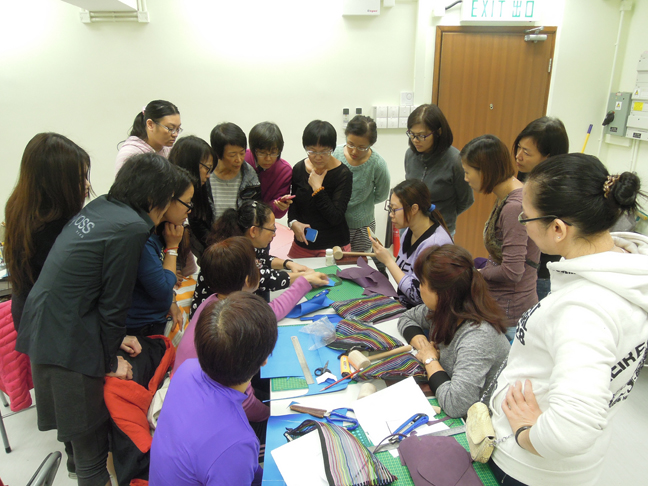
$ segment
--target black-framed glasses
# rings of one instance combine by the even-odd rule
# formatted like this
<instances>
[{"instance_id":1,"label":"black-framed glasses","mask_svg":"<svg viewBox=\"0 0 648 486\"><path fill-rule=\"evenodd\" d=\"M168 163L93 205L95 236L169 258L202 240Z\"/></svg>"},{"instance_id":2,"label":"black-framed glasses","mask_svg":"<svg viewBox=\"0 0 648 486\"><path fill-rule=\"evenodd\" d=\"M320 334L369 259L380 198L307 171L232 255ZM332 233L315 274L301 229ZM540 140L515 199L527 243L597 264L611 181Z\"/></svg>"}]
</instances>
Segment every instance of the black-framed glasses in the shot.
<instances>
[{"instance_id":1,"label":"black-framed glasses","mask_svg":"<svg viewBox=\"0 0 648 486\"><path fill-rule=\"evenodd\" d=\"M183 130L181 127L173 128L168 127L157 122L154 122L155 124L164 128L171 134L179 135L181 134Z\"/></svg>"},{"instance_id":2,"label":"black-framed glasses","mask_svg":"<svg viewBox=\"0 0 648 486\"><path fill-rule=\"evenodd\" d=\"M549 219L553 220L555 219L559 219L569 226L572 226L572 224L568 222L565 221L557 216L553 215L539 216L541 217L531 218L524 218L524 212L521 212L518 217L518 222L523 225L525 225L529 222L535 221L538 220Z\"/></svg>"},{"instance_id":3,"label":"black-framed glasses","mask_svg":"<svg viewBox=\"0 0 648 486\"><path fill-rule=\"evenodd\" d=\"M426 135L419 134L415 134L411 131L409 130L405 132L408 137L412 140L423 141L433 135L433 133L430 133Z\"/></svg>"},{"instance_id":4,"label":"black-framed glasses","mask_svg":"<svg viewBox=\"0 0 648 486\"><path fill-rule=\"evenodd\" d=\"M384 210L387 211L389 213L394 213L394 214L399 211L403 210L403 207L397 208L392 207L389 200L387 200L385 201Z\"/></svg>"},{"instance_id":5,"label":"black-framed glasses","mask_svg":"<svg viewBox=\"0 0 648 486\"><path fill-rule=\"evenodd\" d=\"M255 227L269 231L274 234L275 234L277 230L276 228L272 229L273 228L267 228L262 226L256 225L253 226Z\"/></svg>"},{"instance_id":6,"label":"black-framed glasses","mask_svg":"<svg viewBox=\"0 0 648 486\"><path fill-rule=\"evenodd\" d=\"M271 153L266 152L262 151L256 151L255 153L257 157L258 158L271 159L275 159L275 160L279 157L280 153L277 152Z\"/></svg>"},{"instance_id":7,"label":"black-framed glasses","mask_svg":"<svg viewBox=\"0 0 648 486\"><path fill-rule=\"evenodd\" d=\"M189 211L193 210L194 206L193 202L187 203L181 200L180 198L174 197L174 199L180 203L188 209L188 211Z\"/></svg>"},{"instance_id":8,"label":"black-framed glasses","mask_svg":"<svg viewBox=\"0 0 648 486\"><path fill-rule=\"evenodd\" d=\"M205 164L201 162L199 162L200 166L201 166L207 170L208 175L210 175L214 172L215 168L215 166L212 166L210 167Z\"/></svg>"},{"instance_id":9,"label":"black-framed glasses","mask_svg":"<svg viewBox=\"0 0 648 486\"><path fill-rule=\"evenodd\" d=\"M366 152L371 148L370 146L364 147L360 147L348 142L344 145L348 148L352 150L357 150L361 152Z\"/></svg>"},{"instance_id":10,"label":"black-framed glasses","mask_svg":"<svg viewBox=\"0 0 648 486\"><path fill-rule=\"evenodd\" d=\"M328 150L320 152L318 152L310 150L306 150L306 152L309 157L324 156L330 156L333 152L333 150Z\"/></svg>"}]
</instances>

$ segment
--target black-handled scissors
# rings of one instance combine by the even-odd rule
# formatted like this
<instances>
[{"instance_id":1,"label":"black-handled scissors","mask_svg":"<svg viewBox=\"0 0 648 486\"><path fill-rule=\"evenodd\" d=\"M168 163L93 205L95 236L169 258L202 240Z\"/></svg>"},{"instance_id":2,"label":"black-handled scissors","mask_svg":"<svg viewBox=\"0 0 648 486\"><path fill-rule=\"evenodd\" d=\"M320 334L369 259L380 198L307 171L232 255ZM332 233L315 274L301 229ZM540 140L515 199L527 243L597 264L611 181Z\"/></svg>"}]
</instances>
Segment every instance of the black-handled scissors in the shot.
<instances>
[{"instance_id":1,"label":"black-handled scissors","mask_svg":"<svg viewBox=\"0 0 648 486\"><path fill-rule=\"evenodd\" d=\"M323 367L316 368L314 372L315 376L319 376L318 377L328 372L328 373L332 372L328 369L328 366L329 362L327 361Z\"/></svg>"}]
</instances>

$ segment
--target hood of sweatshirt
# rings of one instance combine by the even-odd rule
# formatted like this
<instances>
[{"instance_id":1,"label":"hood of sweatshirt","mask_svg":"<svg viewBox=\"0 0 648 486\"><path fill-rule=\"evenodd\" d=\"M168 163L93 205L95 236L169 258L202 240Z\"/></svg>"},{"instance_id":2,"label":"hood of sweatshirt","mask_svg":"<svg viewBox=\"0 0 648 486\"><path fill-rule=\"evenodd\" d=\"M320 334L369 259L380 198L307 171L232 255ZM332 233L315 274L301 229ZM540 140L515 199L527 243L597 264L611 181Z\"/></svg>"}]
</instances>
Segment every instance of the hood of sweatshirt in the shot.
<instances>
[{"instance_id":1,"label":"hood of sweatshirt","mask_svg":"<svg viewBox=\"0 0 648 486\"><path fill-rule=\"evenodd\" d=\"M581 279L585 279L595 284L606 288L648 312L648 237L639 234L627 232L612 233L615 244L630 253L620 253L611 251L569 259L563 259L557 262L548 263L547 266L551 273L552 291L559 289Z\"/></svg>"}]
</instances>

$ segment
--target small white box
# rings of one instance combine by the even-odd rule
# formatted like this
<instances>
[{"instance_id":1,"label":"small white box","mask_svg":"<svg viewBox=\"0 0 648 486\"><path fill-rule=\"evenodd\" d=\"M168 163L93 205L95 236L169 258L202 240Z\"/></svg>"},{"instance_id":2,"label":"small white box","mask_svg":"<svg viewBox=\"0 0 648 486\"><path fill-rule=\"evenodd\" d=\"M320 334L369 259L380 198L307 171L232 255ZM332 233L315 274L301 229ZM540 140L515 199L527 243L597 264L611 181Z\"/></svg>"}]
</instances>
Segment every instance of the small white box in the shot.
<instances>
[{"instance_id":1,"label":"small white box","mask_svg":"<svg viewBox=\"0 0 648 486\"><path fill-rule=\"evenodd\" d=\"M387 128L387 118L381 117L380 118L376 117L375 119L378 130L379 129L383 128L381 129Z\"/></svg>"},{"instance_id":2,"label":"small white box","mask_svg":"<svg viewBox=\"0 0 648 486\"><path fill-rule=\"evenodd\" d=\"M388 117L391 118L397 118L399 115L399 107L397 106L389 106L388 109Z\"/></svg>"},{"instance_id":3,"label":"small white box","mask_svg":"<svg viewBox=\"0 0 648 486\"><path fill-rule=\"evenodd\" d=\"M342 15L379 15L380 11L381 1L379 0L343 0L343 10Z\"/></svg>"},{"instance_id":4,"label":"small white box","mask_svg":"<svg viewBox=\"0 0 648 486\"><path fill-rule=\"evenodd\" d=\"M388 117L388 128L398 128L399 124L399 118L395 117L395 118L390 117L389 119Z\"/></svg>"},{"instance_id":5,"label":"small white box","mask_svg":"<svg viewBox=\"0 0 648 486\"><path fill-rule=\"evenodd\" d=\"M388 114L388 111L387 106L381 105L379 106L374 106L374 119L381 118L387 118Z\"/></svg>"},{"instance_id":6,"label":"small white box","mask_svg":"<svg viewBox=\"0 0 648 486\"><path fill-rule=\"evenodd\" d=\"M400 117L399 120L399 128L407 128L407 122L408 118L406 117Z\"/></svg>"},{"instance_id":7,"label":"small white box","mask_svg":"<svg viewBox=\"0 0 648 486\"><path fill-rule=\"evenodd\" d=\"M411 112L410 107L411 106L401 105L399 108L399 117L408 117Z\"/></svg>"}]
</instances>

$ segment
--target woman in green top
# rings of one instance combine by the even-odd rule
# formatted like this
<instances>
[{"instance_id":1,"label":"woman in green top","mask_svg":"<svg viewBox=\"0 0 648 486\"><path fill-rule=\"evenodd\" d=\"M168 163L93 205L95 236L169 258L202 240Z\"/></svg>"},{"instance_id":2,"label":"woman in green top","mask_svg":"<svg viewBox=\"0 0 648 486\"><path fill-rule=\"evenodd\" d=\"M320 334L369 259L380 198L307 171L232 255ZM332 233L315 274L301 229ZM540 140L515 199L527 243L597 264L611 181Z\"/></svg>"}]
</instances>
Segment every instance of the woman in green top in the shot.
<instances>
[{"instance_id":1,"label":"woman in green top","mask_svg":"<svg viewBox=\"0 0 648 486\"><path fill-rule=\"evenodd\" d=\"M332 156L339 160L350 169L353 175L353 189L346 213L346 219L350 230L351 250L363 252L371 251L372 244L368 236L367 227L375 232L376 226L374 211L375 204L381 203L388 198L390 186L390 177L385 160L371 148L377 140L377 132L376 125L373 119L367 116L357 115L348 124L345 130L346 144L336 148Z\"/></svg>"}]
</instances>

